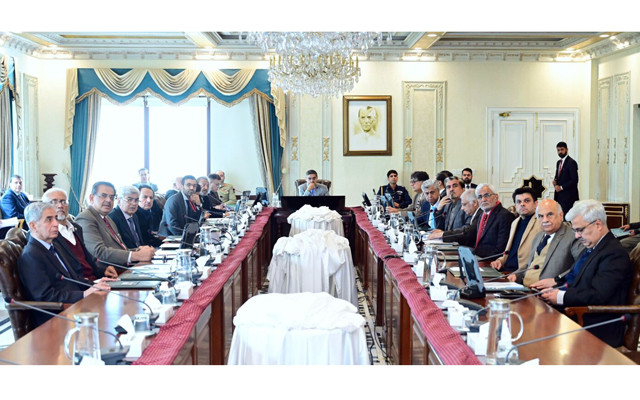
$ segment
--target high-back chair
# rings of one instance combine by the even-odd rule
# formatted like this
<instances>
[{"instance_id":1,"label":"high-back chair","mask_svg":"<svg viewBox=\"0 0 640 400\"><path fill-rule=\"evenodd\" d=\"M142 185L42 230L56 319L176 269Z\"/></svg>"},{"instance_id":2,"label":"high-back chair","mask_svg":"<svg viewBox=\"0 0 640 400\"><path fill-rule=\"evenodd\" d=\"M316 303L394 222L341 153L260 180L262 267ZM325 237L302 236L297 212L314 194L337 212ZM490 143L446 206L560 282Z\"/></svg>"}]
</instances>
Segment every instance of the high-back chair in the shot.
<instances>
[{"instance_id":1,"label":"high-back chair","mask_svg":"<svg viewBox=\"0 0 640 400\"><path fill-rule=\"evenodd\" d=\"M32 330L35 326L31 317L31 310L27 307L12 302L12 300L17 300L30 305L54 312L63 310L64 304L60 302L45 302L25 301L25 293L20 281L18 274L17 262L22 250L22 246L10 240L0 240L0 291L6 302L15 340L17 340Z\"/></svg>"},{"instance_id":2,"label":"high-back chair","mask_svg":"<svg viewBox=\"0 0 640 400\"><path fill-rule=\"evenodd\" d=\"M318 179L317 182L318 183L325 185L330 192L331 182L332 181L323 179ZM297 179L295 180L296 192L298 187L306 182L306 179Z\"/></svg>"},{"instance_id":3,"label":"high-back chair","mask_svg":"<svg viewBox=\"0 0 640 400\"><path fill-rule=\"evenodd\" d=\"M5 239L13 242L19 245L23 248L27 245L27 232L19 226L17 226L10 229L7 233Z\"/></svg>"}]
</instances>

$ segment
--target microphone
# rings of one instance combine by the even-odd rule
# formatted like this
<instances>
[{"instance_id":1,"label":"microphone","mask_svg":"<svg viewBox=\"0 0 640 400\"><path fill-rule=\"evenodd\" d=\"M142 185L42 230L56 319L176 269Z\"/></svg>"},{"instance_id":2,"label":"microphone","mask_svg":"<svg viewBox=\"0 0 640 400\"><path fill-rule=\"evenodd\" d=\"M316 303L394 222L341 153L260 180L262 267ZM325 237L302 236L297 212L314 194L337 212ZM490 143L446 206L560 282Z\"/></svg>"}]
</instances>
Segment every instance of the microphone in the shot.
<instances>
[{"instance_id":1,"label":"microphone","mask_svg":"<svg viewBox=\"0 0 640 400\"><path fill-rule=\"evenodd\" d=\"M114 291L112 291L93 286L93 285L80 281L69 278L59 273L58 272L59 279L69 281L85 287L94 288L98 290L103 292L112 293L126 299L132 300L141 303L149 309L150 318L150 322L152 319L154 320L157 319L157 313L156 315L151 308L145 301L133 298ZM154 319L153 318L154 314L156 318Z\"/></svg>"},{"instance_id":2,"label":"microphone","mask_svg":"<svg viewBox=\"0 0 640 400\"><path fill-rule=\"evenodd\" d=\"M113 365L120 361L125 357L129 350L129 347L123 346L116 334L99 328L93 328L98 331L113 337L117 342L120 347L120 350L109 347L110 348L101 349L101 357L105 364ZM60 315L14 299L10 299L9 303L13 303L27 308L44 313L49 315L69 322L76 323L75 319L68 318Z\"/></svg>"},{"instance_id":3,"label":"microphone","mask_svg":"<svg viewBox=\"0 0 640 400\"><path fill-rule=\"evenodd\" d=\"M631 319L631 314L627 313L619 317L609 320L600 322L585 326L572 330L555 334L540 338L534 339L520 343L511 347L511 348L507 353L505 359L507 363L511 354L515 349L516 353L518 348L526 345L531 344L550 339L567 334L573 333L617 322L623 322L627 321Z\"/></svg>"},{"instance_id":4,"label":"microphone","mask_svg":"<svg viewBox=\"0 0 640 400\"><path fill-rule=\"evenodd\" d=\"M539 265L535 265L524 269L514 271L508 274L507 274L489 279L483 282L491 282L500 279L504 278L508 278L510 276L515 275L531 270L536 270L540 268L540 266Z\"/></svg>"},{"instance_id":5,"label":"microphone","mask_svg":"<svg viewBox=\"0 0 640 400\"><path fill-rule=\"evenodd\" d=\"M476 259L479 261L483 261L487 260L504 255L504 253L499 253L492 255L484 257L478 258Z\"/></svg>"}]
</instances>

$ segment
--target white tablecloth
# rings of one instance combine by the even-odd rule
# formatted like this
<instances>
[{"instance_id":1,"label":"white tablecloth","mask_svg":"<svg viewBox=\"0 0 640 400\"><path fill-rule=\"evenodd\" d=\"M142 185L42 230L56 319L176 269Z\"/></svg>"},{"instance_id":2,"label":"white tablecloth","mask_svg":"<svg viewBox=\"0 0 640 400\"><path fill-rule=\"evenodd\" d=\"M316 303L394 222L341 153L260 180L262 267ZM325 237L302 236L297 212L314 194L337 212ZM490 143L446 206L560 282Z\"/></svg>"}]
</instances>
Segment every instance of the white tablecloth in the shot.
<instances>
[{"instance_id":1,"label":"white tablecloth","mask_svg":"<svg viewBox=\"0 0 640 400\"><path fill-rule=\"evenodd\" d=\"M344 229L341 215L337 212L325 206L317 207L313 207L309 205L305 205L293 213L287 218L287 222L291 225L289 236L293 236L309 229L314 229L331 230L335 232L340 236L344 236Z\"/></svg>"},{"instance_id":2,"label":"white tablecloth","mask_svg":"<svg viewBox=\"0 0 640 400\"><path fill-rule=\"evenodd\" d=\"M280 237L272 250L272 257L267 276L269 283L269 293L277 293L326 292L338 298L343 299L358 307L358 299L355 281L355 271L348 240L332 231L311 229L291 237Z\"/></svg>"},{"instance_id":3,"label":"white tablecloth","mask_svg":"<svg viewBox=\"0 0 640 400\"><path fill-rule=\"evenodd\" d=\"M233 321L235 326L228 361L228 365L366 365L370 364L364 329L364 319L353 305L343 300L337 299L325 293L300 293L296 294L264 294L252 297L240 307Z\"/></svg>"}]
</instances>

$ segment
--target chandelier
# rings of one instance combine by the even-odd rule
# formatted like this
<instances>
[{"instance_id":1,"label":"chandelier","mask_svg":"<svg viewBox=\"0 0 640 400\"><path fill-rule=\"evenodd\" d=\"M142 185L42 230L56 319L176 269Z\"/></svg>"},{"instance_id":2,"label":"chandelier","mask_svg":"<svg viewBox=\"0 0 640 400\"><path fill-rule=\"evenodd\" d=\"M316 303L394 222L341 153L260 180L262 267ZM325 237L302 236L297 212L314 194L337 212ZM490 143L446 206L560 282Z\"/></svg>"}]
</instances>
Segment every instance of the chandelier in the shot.
<instances>
[{"instance_id":1,"label":"chandelier","mask_svg":"<svg viewBox=\"0 0 640 400\"><path fill-rule=\"evenodd\" d=\"M275 51L275 54L270 56L269 80L273 85L291 93L302 94L308 94L314 97L321 95L326 95L338 97L342 93L351 91L361 75L357 53L365 54L371 45L382 43L382 33L364 32L252 32L247 35L247 40L259 44L264 52Z\"/></svg>"}]
</instances>

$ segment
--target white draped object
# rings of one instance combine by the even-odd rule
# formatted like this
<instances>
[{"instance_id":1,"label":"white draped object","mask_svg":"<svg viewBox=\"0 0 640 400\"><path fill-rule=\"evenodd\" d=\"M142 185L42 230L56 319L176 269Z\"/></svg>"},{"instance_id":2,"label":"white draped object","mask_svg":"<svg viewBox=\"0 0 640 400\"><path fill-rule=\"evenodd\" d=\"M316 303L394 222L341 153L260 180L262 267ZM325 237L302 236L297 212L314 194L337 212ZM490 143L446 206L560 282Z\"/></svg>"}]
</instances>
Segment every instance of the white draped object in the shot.
<instances>
[{"instance_id":1,"label":"white draped object","mask_svg":"<svg viewBox=\"0 0 640 400\"><path fill-rule=\"evenodd\" d=\"M228 361L228 365L369 365L369 359L364 331L364 318L358 314L356 307L346 301L334 298L325 293L299 293L297 294L265 294L252 297L239 308L233 322L235 326Z\"/></svg>"},{"instance_id":2,"label":"white draped object","mask_svg":"<svg viewBox=\"0 0 640 400\"><path fill-rule=\"evenodd\" d=\"M333 296L349 302L357 307L358 299L355 281L355 271L348 240L330 230L323 230L311 229L300 233L293 237L283 237L279 238L273 249L267 276L269 283L269 293L279 293L326 292Z\"/></svg>"},{"instance_id":3,"label":"white draped object","mask_svg":"<svg viewBox=\"0 0 640 400\"><path fill-rule=\"evenodd\" d=\"M98 68L94 71L103 84L111 91L120 96L127 96L134 92L148 73L161 90L168 95L175 96L183 94L191 87L201 72L210 84L218 91L226 96L235 95L245 88L255 74L255 69L241 70L230 76L218 70L204 71L186 69L173 76L163 69L133 69L121 75L117 74L112 69ZM75 103L85 97L78 99L77 69L67 71L67 98L65 114L65 147L71 146L72 142L73 117L75 110ZM272 89L273 102L276 108L276 115L280 129L280 144L284 148L286 144L286 110L285 106L286 102L284 92Z\"/></svg>"},{"instance_id":4,"label":"white draped object","mask_svg":"<svg viewBox=\"0 0 640 400\"><path fill-rule=\"evenodd\" d=\"M0 85L2 88L0 91L0 188L4 188L8 184L11 173L12 132L11 127L12 120L11 115L11 111L10 90L13 90L10 84L9 79L8 66L10 61L8 56L0 54ZM14 90L14 96L16 103L16 108L20 110L19 97Z\"/></svg>"},{"instance_id":5,"label":"white draped object","mask_svg":"<svg viewBox=\"0 0 640 400\"><path fill-rule=\"evenodd\" d=\"M289 236L294 236L309 229L314 229L331 230L340 236L344 236L344 228L341 215L337 212L325 206L317 207L313 207L309 205L305 205L293 213L287 218L287 222L291 225Z\"/></svg>"}]
</instances>

